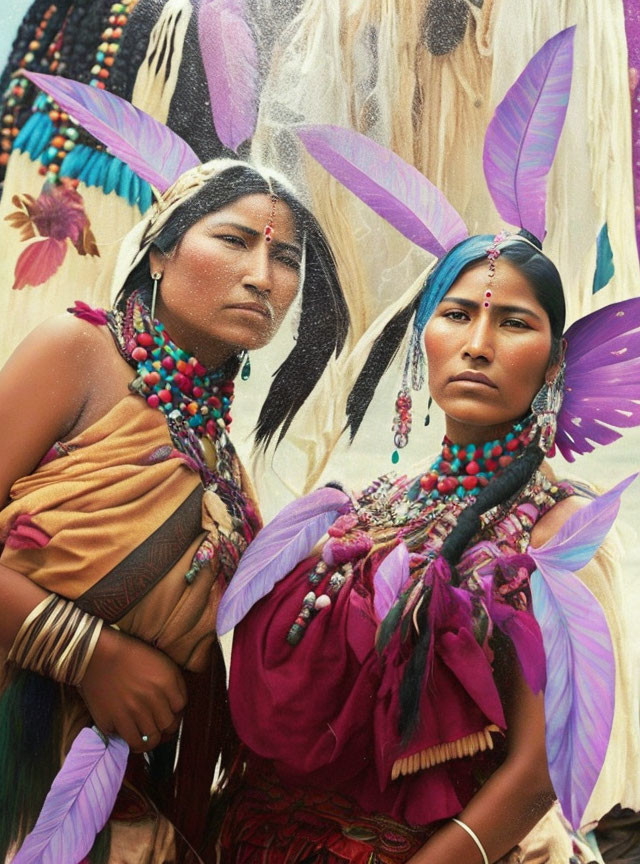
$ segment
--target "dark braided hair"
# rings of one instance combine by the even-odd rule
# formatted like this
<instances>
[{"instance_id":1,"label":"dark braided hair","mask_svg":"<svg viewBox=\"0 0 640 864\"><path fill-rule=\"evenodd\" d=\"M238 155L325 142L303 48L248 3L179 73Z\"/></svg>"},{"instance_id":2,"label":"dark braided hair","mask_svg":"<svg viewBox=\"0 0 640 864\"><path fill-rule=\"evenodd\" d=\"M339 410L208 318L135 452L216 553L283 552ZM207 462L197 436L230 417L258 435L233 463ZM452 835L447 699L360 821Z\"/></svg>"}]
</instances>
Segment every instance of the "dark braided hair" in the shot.
<instances>
[{"instance_id":1,"label":"dark braided hair","mask_svg":"<svg viewBox=\"0 0 640 864\"><path fill-rule=\"evenodd\" d=\"M210 109L210 97L198 41L198 4L192 0L193 9L181 49L180 62L175 88L171 98L166 124L187 142L203 162L226 155L235 156L223 147L216 134ZM146 57L149 47L150 34L164 7L164 0L139 0L126 26L109 81L109 89L120 97L131 100L137 74ZM171 58L174 54L172 45L171 41L166 47Z\"/></svg>"},{"instance_id":2,"label":"dark braided hair","mask_svg":"<svg viewBox=\"0 0 640 864\"><path fill-rule=\"evenodd\" d=\"M60 53L60 57L56 74L66 77L71 77L72 73L71 69L76 65L72 62L69 66L71 58L75 56L79 46L85 41L83 30L86 25L85 19L92 4L93 0L75 0L72 10L66 22ZM84 63L93 66L93 57L86 56Z\"/></svg>"},{"instance_id":3,"label":"dark braided hair","mask_svg":"<svg viewBox=\"0 0 640 864\"><path fill-rule=\"evenodd\" d=\"M182 48L182 55L176 83L167 120L167 124L189 144L203 162L225 156L232 157L236 155L222 145L214 128L209 90L198 40L198 10L194 10L188 25L187 31Z\"/></svg>"},{"instance_id":4,"label":"dark braided hair","mask_svg":"<svg viewBox=\"0 0 640 864\"><path fill-rule=\"evenodd\" d=\"M274 374L274 379L260 412L255 431L255 444L265 450L277 435L276 445L281 441L296 414L315 386L332 355L338 355L344 346L349 324L348 309L339 283L335 261L323 232L315 218L290 191L273 179L271 185L254 169L247 165L239 165L227 169L213 178L174 212L153 243L165 255L173 249L188 229L206 215L222 208L247 195L273 193L288 206L292 213L297 234L305 243L305 276L302 291L302 307L298 338L294 347ZM152 290L148 252L131 272L116 299L116 307L123 310L131 293L137 289L149 303Z\"/></svg>"},{"instance_id":5,"label":"dark braided hair","mask_svg":"<svg viewBox=\"0 0 640 864\"><path fill-rule=\"evenodd\" d=\"M544 455L535 438L524 450L520 456L489 482L478 494L474 503L462 510L455 526L442 545L440 553L451 567L453 584L460 584L455 568L468 544L481 528L481 515L489 510L512 499L529 481L543 461Z\"/></svg>"},{"instance_id":6,"label":"dark braided hair","mask_svg":"<svg viewBox=\"0 0 640 864\"><path fill-rule=\"evenodd\" d=\"M91 69L95 62L95 56L98 46L102 40L102 33L107 26L113 0L92 0L87 4L82 4L82 8L78 9L76 14L79 18L78 26L72 28L74 39L69 41L65 33L65 77L71 78L82 83L88 83L92 77Z\"/></svg>"}]
</instances>

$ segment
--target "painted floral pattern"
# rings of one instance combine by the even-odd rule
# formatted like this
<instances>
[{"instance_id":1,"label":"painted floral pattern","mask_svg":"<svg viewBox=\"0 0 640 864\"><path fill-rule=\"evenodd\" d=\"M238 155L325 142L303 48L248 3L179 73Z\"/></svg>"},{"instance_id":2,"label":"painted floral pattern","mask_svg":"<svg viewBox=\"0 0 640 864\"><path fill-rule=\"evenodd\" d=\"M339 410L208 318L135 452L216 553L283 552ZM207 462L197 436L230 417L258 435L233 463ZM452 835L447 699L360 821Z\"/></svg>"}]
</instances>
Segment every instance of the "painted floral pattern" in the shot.
<instances>
[{"instance_id":1,"label":"painted floral pattern","mask_svg":"<svg viewBox=\"0 0 640 864\"><path fill-rule=\"evenodd\" d=\"M67 178L62 178L58 184L45 183L38 198L26 194L13 196L12 201L17 209L5 217L11 226L19 231L24 242L32 241L19 256L15 267L13 289L20 290L26 286L34 286L42 284L55 274L65 259L69 240L80 255L100 256L81 195L76 190L74 181Z\"/></svg>"}]
</instances>

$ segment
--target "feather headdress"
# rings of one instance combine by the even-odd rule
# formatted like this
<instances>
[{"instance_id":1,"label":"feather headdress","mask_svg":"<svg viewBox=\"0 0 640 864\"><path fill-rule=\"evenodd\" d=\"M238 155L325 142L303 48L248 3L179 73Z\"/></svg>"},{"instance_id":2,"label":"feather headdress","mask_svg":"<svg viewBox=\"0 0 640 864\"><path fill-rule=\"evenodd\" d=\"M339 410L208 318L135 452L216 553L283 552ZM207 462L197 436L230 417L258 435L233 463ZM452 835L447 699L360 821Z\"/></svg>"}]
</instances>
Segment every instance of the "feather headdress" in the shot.
<instances>
[{"instance_id":1,"label":"feather headdress","mask_svg":"<svg viewBox=\"0 0 640 864\"><path fill-rule=\"evenodd\" d=\"M483 162L486 181L495 206L505 221L542 240L546 233L546 183L564 123L570 94L575 27L569 27L548 40L529 62L496 109L485 136ZM640 426L640 390L636 383L640 378L640 299L635 298L595 312L575 323L565 334L567 345L564 402L557 416L556 445L566 459L593 450L593 443L608 444L621 436L613 427ZM353 131L330 126L307 126L297 132L308 152L352 192L409 239L440 258L468 235L461 219L439 190L397 155ZM450 284L445 277L436 284L429 279L417 304L401 392L408 391L410 367L413 389L419 389L424 378L420 334ZM508 234L497 245L529 241L521 236ZM350 420L353 435L359 422ZM407 443L397 438L397 447Z\"/></svg>"}]
</instances>

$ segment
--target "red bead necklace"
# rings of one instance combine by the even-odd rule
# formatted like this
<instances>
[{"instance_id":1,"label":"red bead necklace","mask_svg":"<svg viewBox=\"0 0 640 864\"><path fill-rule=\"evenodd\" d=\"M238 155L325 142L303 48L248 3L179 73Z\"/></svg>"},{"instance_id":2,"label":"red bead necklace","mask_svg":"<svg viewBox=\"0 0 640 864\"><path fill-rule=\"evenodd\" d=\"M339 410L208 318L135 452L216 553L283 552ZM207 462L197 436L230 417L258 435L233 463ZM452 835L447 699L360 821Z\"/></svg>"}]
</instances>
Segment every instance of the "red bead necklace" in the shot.
<instances>
[{"instance_id":1,"label":"red bead necklace","mask_svg":"<svg viewBox=\"0 0 640 864\"><path fill-rule=\"evenodd\" d=\"M463 498L469 495L476 494L479 489L487 485L494 475L505 469L524 449L533 439L536 428L530 416L526 419L514 425L513 430L502 439L493 440L480 445L457 445L445 436L440 456L420 479L420 485L430 499L453 497Z\"/></svg>"}]
</instances>

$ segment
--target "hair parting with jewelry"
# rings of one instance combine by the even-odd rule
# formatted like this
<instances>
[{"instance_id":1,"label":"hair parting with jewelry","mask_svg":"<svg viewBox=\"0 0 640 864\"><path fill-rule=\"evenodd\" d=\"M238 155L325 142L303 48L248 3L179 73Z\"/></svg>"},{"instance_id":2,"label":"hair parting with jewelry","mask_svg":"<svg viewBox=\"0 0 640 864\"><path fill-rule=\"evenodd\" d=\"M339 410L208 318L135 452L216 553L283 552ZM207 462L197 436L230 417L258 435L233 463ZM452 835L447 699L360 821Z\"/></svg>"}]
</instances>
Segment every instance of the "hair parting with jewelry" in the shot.
<instances>
[{"instance_id":1,"label":"hair parting with jewelry","mask_svg":"<svg viewBox=\"0 0 640 864\"><path fill-rule=\"evenodd\" d=\"M272 177L268 179L250 166L238 165L221 172L175 210L153 244L165 255L170 255L188 229L206 215L222 208L247 195L264 194L282 201L289 207L293 215L296 231L304 250L301 277L300 319L297 339L293 348L277 370L259 415L255 433L256 446L266 449L275 437L279 444L296 414L313 389L332 355L338 355L344 346L349 324L348 310L339 282L335 261L325 236L316 219L289 190ZM153 282L147 253L131 272L116 299L116 307L124 310L127 298L137 289L148 305L152 302Z\"/></svg>"}]
</instances>

